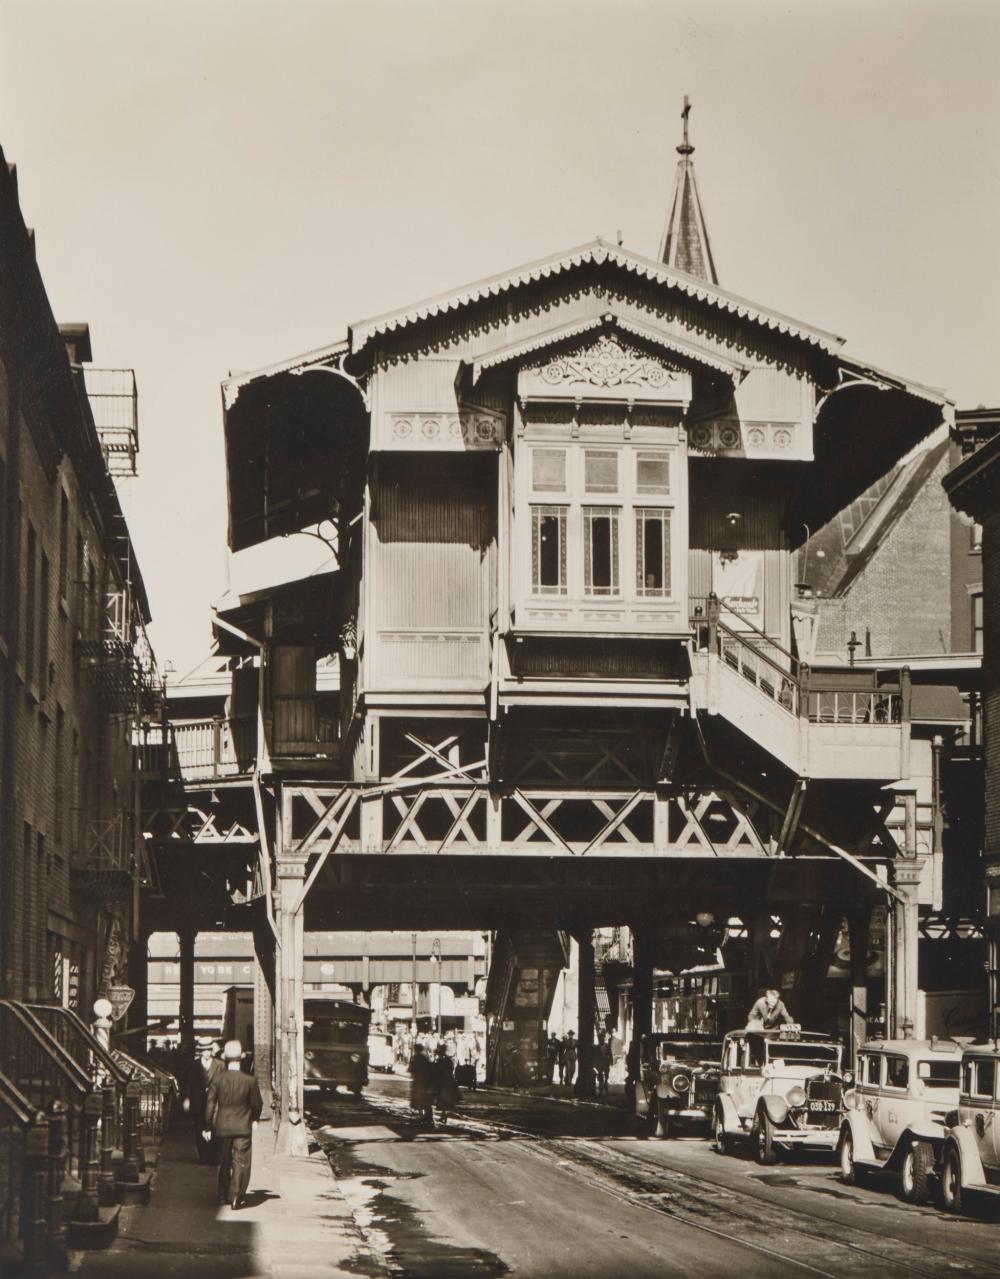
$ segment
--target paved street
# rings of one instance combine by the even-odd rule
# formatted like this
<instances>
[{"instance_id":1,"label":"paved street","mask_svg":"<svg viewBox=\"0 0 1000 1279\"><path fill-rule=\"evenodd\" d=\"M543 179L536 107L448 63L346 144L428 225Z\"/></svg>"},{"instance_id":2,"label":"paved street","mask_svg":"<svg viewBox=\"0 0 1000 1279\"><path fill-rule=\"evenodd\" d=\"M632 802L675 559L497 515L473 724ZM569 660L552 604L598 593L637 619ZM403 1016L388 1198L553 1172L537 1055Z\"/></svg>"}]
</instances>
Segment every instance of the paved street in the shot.
<instances>
[{"instance_id":1,"label":"paved street","mask_svg":"<svg viewBox=\"0 0 1000 1279\"><path fill-rule=\"evenodd\" d=\"M364 1237L395 1275L481 1279L503 1275L544 1279L617 1276L879 1276L995 1276L1000 1270L1000 1223L952 1218L934 1208L905 1205L888 1186L843 1187L829 1162L795 1162L762 1169L748 1159L720 1157L700 1138L661 1141L636 1139L623 1112L614 1108L556 1102L495 1091L462 1094L460 1116L432 1133L415 1126L407 1104L407 1080L385 1076L374 1081L360 1102L347 1095L308 1097L311 1120Z\"/></svg>"}]
</instances>

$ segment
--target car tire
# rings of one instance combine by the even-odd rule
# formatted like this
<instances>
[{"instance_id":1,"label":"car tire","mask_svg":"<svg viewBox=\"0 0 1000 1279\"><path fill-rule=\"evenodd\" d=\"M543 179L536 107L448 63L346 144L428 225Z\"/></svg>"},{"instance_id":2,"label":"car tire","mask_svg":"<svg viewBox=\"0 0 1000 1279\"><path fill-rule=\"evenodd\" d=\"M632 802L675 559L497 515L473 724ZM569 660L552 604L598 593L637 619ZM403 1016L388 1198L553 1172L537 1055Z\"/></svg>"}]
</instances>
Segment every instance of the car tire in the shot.
<instances>
[{"instance_id":1,"label":"car tire","mask_svg":"<svg viewBox=\"0 0 1000 1279\"><path fill-rule=\"evenodd\" d=\"M843 1184L856 1186L862 1184L865 1178L866 1172L855 1163L853 1135L849 1127L845 1127L842 1132L838 1148L838 1155L840 1178Z\"/></svg>"},{"instance_id":2,"label":"car tire","mask_svg":"<svg viewBox=\"0 0 1000 1279\"><path fill-rule=\"evenodd\" d=\"M945 1149L939 1185L941 1202L945 1211L955 1214L961 1214L964 1209L960 1155L956 1146L950 1146Z\"/></svg>"},{"instance_id":3,"label":"car tire","mask_svg":"<svg viewBox=\"0 0 1000 1279\"><path fill-rule=\"evenodd\" d=\"M774 1147L774 1125L765 1111L758 1111L751 1132L752 1149L755 1161L761 1166L771 1166L777 1162L777 1153Z\"/></svg>"},{"instance_id":4,"label":"car tire","mask_svg":"<svg viewBox=\"0 0 1000 1279\"><path fill-rule=\"evenodd\" d=\"M717 1107L713 1113L712 1128L712 1147L715 1152L724 1155L730 1154L732 1146L730 1135L726 1131L724 1117L721 1107Z\"/></svg>"},{"instance_id":5,"label":"car tire","mask_svg":"<svg viewBox=\"0 0 1000 1279\"><path fill-rule=\"evenodd\" d=\"M926 1203L930 1197L929 1175L933 1169L934 1161L932 1148L925 1142L912 1141L905 1152L900 1173L901 1196L906 1202L918 1204Z\"/></svg>"}]
</instances>

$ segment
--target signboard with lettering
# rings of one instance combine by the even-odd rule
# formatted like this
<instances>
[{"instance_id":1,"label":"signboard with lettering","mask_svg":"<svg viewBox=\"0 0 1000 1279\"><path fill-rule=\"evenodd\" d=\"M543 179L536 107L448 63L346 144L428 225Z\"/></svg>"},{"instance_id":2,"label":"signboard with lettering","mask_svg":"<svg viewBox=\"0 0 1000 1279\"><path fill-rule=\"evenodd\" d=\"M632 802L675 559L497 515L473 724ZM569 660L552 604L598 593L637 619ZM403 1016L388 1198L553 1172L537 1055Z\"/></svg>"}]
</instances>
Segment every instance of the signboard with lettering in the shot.
<instances>
[{"instance_id":1,"label":"signboard with lettering","mask_svg":"<svg viewBox=\"0 0 1000 1279\"><path fill-rule=\"evenodd\" d=\"M113 985L108 987L107 997L112 1006L112 1020L117 1023L125 1016L135 997L135 989L125 985Z\"/></svg>"}]
</instances>

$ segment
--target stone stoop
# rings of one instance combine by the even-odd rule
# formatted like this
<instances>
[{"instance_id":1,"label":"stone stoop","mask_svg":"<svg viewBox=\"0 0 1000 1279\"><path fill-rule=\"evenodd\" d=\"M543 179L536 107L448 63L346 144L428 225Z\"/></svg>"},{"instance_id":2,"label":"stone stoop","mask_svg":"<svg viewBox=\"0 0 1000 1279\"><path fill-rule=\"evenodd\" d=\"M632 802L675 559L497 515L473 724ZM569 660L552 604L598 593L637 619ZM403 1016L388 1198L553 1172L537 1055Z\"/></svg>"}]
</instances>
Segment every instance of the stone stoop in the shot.
<instances>
[{"instance_id":1,"label":"stone stoop","mask_svg":"<svg viewBox=\"0 0 1000 1279\"><path fill-rule=\"evenodd\" d=\"M67 1247L78 1250L107 1249L118 1234L121 1205L116 1204L111 1206L98 1208L98 1219L94 1221L82 1221L70 1220L66 1222Z\"/></svg>"}]
</instances>

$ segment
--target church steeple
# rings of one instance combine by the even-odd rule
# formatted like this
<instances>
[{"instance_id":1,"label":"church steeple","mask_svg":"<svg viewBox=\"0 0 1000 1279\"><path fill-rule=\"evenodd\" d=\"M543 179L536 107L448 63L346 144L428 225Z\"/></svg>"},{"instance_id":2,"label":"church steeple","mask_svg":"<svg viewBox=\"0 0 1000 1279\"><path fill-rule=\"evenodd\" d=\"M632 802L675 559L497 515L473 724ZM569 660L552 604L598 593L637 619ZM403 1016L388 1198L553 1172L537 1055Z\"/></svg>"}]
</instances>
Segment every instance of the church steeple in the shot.
<instances>
[{"instance_id":1,"label":"church steeple","mask_svg":"<svg viewBox=\"0 0 1000 1279\"><path fill-rule=\"evenodd\" d=\"M718 279L705 222L696 185L692 155L695 148L689 143L688 120L691 108L686 94L682 113L683 125L683 142L676 149L679 154L673 202L665 228L659 254L660 260L668 266L718 285Z\"/></svg>"}]
</instances>

